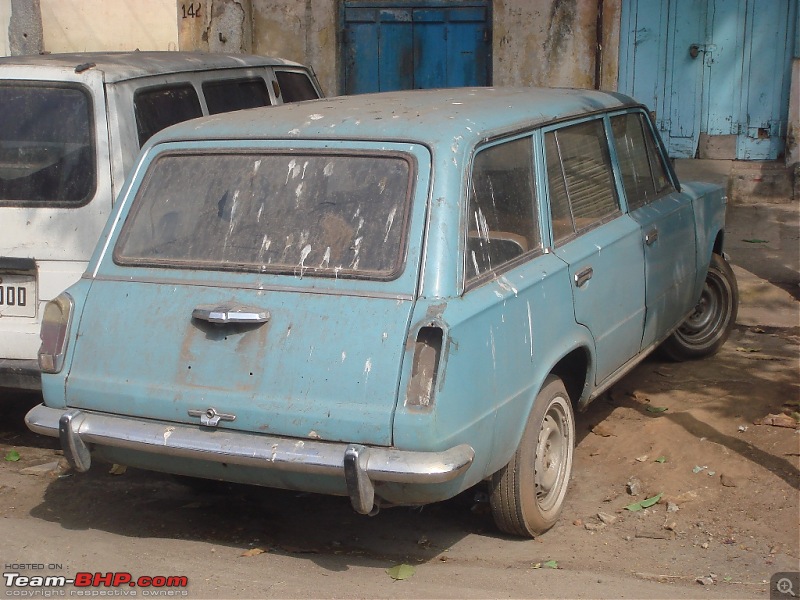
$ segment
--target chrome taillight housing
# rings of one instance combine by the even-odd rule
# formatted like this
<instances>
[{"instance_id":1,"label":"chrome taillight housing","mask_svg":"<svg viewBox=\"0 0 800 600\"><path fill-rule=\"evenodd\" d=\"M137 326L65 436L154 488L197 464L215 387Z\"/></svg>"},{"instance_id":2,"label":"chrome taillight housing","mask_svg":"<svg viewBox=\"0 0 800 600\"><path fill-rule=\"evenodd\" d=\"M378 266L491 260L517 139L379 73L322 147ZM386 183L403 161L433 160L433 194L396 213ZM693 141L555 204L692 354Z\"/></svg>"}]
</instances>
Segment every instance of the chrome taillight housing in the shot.
<instances>
[{"instance_id":1,"label":"chrome taillight housing","mask_svg":"<svg viewBox=\"0 0 800 600\"><path fill-rule=\"evenodd\" d=\"M428 326L419 330L415 344L411 375L406 394L406 406L425 409L431 407L433 403L438 376L439 365L444 335L443 331L440 327Z\"/></svg>"},{"instance_id":2,"label":"chrome taillight housing","mask_svg":"<svg viewBox=\"0 0 800 600\"><path fill-rule=\"evenodd\" d=\"M38 361L41 371L45 373L59 373L63 367L68 341L68 333L74 308L74 301L68 293L62 293L56 298L48 302L45 308L40 331L41 344L38 355Z\"/></svg>"}]
</instances>

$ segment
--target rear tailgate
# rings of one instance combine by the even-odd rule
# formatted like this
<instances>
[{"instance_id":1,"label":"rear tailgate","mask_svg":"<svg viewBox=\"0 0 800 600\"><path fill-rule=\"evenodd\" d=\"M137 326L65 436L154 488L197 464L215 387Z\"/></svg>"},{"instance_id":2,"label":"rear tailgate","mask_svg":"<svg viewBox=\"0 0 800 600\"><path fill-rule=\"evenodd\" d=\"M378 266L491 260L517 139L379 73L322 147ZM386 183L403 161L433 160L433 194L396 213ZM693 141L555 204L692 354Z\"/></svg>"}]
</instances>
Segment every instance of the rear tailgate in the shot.
<instances>
[{"instance_id":1,"label":"rear tailgate","mask_svg":"<svg viewBox=\"0 0 800 600\"><path fill-rule=\"evenodd\" d=\"M390 445L391 429L404 343L412 301L285 291L236 290L236 303L268 311L270 320L261 324L214 324L191 317L197 305L224 305L231 302L231 290L206 286L170 285L137 282L95 281L84 310L67 389L68 406L175 422L200 423L200 418L188 413L213 408L236 419L219 423L220 427L298 437Z\"/></svg>"}]
</instances>

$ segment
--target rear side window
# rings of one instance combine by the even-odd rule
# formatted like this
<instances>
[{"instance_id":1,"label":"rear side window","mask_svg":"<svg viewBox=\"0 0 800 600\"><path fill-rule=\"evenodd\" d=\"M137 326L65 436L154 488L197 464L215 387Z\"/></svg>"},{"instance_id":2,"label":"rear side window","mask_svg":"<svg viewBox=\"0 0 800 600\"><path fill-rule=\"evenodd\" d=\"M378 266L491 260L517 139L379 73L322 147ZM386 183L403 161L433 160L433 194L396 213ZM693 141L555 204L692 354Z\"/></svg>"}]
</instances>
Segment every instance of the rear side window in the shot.
<instances>
[{"instance_id":1,"label":"rear side window","mask_svg":"<svg viewBox=\"0 0 800 600\"><path fill-rule=\"evenodd\" d=\"M249 271L309 276L391 279L400 274L405 256L405 228L414 172L412 159L395 153L365 154L276 153L208 154L164 154L152 164L121 233L114 255L116 263L221 270Z\"/></svg>"},{"instance_id":2,"label":"rear side window","mask_svg":"<svg viewBox=\"0 0 800 600\"><path fill-rule=\"evenodd\" d=\"M602 120L595 120L549 132L545 136L545 147L554 242L557 242L599 223L620 211L614 183L608 145Z\"/></svg>"},{"instance_id":3,"label":"rear side window","mask_svg":"<svg viewBox=\"0 0 800 600\"><path fill-rule=\"evenodd\" d=\"M275 70L275 75L281 90L281 96L284 103L295 102L320 98L310 78L304 73L300 72Z\"/></svg>"},{"instance_id":4,"label":"rear side window","mask_svg":"<svg viewBox=\"0 0 800 600\"><path fill-rule=\"evenodd\" d=\"M18 204L39 205L81 205L92 198L96 184L96 168L92 103L88 92L79 86L38 84L29 82L4 82L0 87L0 205Z\"/></svg>"},{"instance_id":5,"label":"rear side window","mask_svg":"<svg viewBox=\"0 0 800 600\"><path fill-rule=\"evenodd\" d=\"M532 142L529 137L499 144L480 151L474 158L469 197L465 268L467 280L475 279L486 273L497 270L517 258L541 246L534 200Z\"/></svg>"},{"instance_id":6,"label":"rear side window","mask_svg":"<svg viewBox=\"0 0 800 600\"><path fill-rule=\"evenodd\" d=\"M672 188L656 149L649 127L644 121L642 113L632 113L612 117L611 122L622 177L629 210L634 210L652 201L663 192Z\"/></svg>"},{"instance_id":7,"label":"rear side window","mask_svg":"<svg viewBox=\"0 0 800 600\"><path fill-rule=\"evenodd\" d=\"M245 109L261 107L270 105L269 95L265 81L260 78L251 78L247 79L240 79L203 82L202 88L210 114L215 114Z\"/></svg>"},{"instance_id":8,"label":"rear side window","mask_svg":"<svg viewBox=\"0 0 800 600\"><path fill-rule=\"evenodd\" d=\"M137 91L134 95L134 106L139 142L141 146L157 132L171 125L202 116L202 110L198 96L193 86L189 83L146 88Z\"/></svg>"}]
</instances>

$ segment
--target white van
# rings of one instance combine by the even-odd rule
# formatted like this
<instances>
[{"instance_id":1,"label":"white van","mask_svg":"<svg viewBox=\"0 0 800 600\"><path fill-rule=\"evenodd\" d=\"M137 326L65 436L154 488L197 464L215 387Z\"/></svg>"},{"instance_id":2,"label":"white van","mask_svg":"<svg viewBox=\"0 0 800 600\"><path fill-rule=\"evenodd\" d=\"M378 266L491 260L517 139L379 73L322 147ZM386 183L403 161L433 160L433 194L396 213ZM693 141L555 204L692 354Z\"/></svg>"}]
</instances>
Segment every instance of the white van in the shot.
<instances>
[{"instance_id":1,"label":"white van","mask_svg":"<svg viewBox=\"0 0 800 600\"><path fill-rule=\"evenodd\" d=\"M157 131L176 123L204 115L319 98L322 92L311 70L297 63L267 57L176 52L132 52L25 56L0 58L0 387L39 389L40 377L37 362L41 316L45 304L80 278L105 224L115 198L142 145Z\"/></svg>"}]
</instances>

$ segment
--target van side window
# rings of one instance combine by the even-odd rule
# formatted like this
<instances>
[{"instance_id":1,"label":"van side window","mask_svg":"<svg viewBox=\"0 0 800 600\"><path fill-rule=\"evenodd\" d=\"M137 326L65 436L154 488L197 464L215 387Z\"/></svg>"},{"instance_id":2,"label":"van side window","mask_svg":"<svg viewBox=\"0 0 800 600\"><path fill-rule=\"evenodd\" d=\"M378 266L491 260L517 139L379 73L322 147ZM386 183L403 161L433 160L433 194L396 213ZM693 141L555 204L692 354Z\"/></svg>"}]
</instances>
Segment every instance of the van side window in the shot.
<instances>
[{"instance_id":1,"label":"van side window","mask_svg":"<svg viewBox=\"0 0 800 600\"><path fill-rule=\"evenodd\" d=\"M250 78L246 79L239 79L207 81L202 84L202 88L210 114L215 114L245 109L267 106L271 104L266 83L262 78Z\"/></svg>"},{"instance_id":2,"label":"van side window","mask_svg":"<svg viewBox=\"0 0 800 600\"><path fill-rule=\"evenodd\" d=\"M469 192L465 275L468 281L476 278L490 271L495 271L519 256L541 247L541 242L534 200L532 142L529 137L499 144L482 150L475 156Z\"/></svg>"},{"instance_id":3,"label":"van side window","mask_svg":"<svg viewBox=\"0 0 800 600\"><path fill-rule=\"evenodd\" d=\"M545 146L550 194L554 243L588 228L619 212L619 204L613 179L611 161L603 121L599 119L549 132L545 135Z\"/></svg>"},{"instance_id":4,"label":"van side window","mask_svg":"<svg viewBox=\"0 0 800 600\"><path fill-rule=\"evenodd\" d=\"M139 144L142 145L157 132L171 125L191 119L203 116L199 99L193 86L188 83L173 85L139 89L134 95L134 109L137 125Z\"/></svg>"},{"instance_id":5,"label":"van side window","mask_svg":"<svg viewBox=\"0 0 800 600\"><path fill-rule=\"evenodd\" d=\"M276 70L275 75L281 91L281 96L284 103L295 102L320 98L310 79L306 74L301 72Z\"/></svg>"},{"instance_id":6,"label":"van side window","mask_svg":"<svg viewBox=\"0 0 800 600\"><path fill-rule=\"evenodd\" d=\"M662 163L658 154L649 128L643 120L641 113L631 113L610 118L617 151L622 178L629 209L634 210L652 201L664 191L671 187Z\"/></svg>"}]
</instances>

